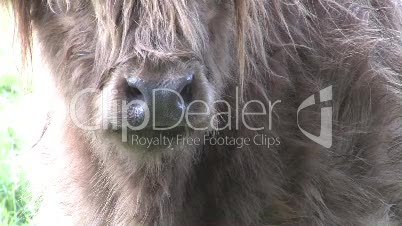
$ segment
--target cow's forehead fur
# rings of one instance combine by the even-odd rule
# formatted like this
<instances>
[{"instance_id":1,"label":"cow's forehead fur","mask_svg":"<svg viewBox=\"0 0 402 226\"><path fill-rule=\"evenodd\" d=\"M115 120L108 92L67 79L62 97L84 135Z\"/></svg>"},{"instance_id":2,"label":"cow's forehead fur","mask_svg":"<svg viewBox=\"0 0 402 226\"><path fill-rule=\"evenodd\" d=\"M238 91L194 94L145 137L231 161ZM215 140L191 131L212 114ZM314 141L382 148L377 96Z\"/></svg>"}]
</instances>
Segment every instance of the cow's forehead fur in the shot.
<instances>
[{"instance_id":1,"label":"cow's forehead fur","mask_svg":"<svg viewBox=\"0 0 402 226\"><path fill-rule=\"evenodd\" d=\"M164 1L136 0L86 1L52 0L48 0L48 6L54 13L65 14L78 14L82 11L90 11L96 19L98 32L97 32L103 41L107 39L114 45L125 46L130 45L139 56L144 56L148 54L159 56L176 55L194 55L201 56L208 44L209 33L208 23L217 14L220 9L221 14L226 13L229 8L230 2L223 4L222 2L213 0L192 1L162 0Z\"/></svg>"},{"instance_id":2,"label":"cow's forehead fur","mask_svg":"<svg viewBox=\"0 0 402 226\"><path fill-rule=\"evenodd\" d=\"M316 48L329 49L324 39L341 38L353 45L373 34L373 30L383 26L398 30L393 27L399 25L400 1L393 0L360 2L356 4L346 1L322 0L316 3L310 1L249 0L251 1L233 0L224 1L218 0L204 0L196 1L174 0L113 0L101 1L47 0L48 7L56 13L78 10L91 10L97 23L98 34L105 40L108 35L112 42L121 46L125 44L135 47L136 55L145 56L151 53L157 56L166 56L174 54L185 54L190 52L199 56L204 54L208 49L211 36L208 21L214 16L218 17L220 22L225 21L235 36L233 41L238 54L240 70L254 66L259 63L266 65L266 52L280 45L287 47L294 46L311 48L308 43L315 42L322 44ZM350 24L348 31L359 30L364 32L351 34L350 37L335 37L337 32L324 34L320 31L321 27L339 31L338 25ZM29 35L29 17L21 18L22 36ZM24 16L24 1L15 1L18 15ZM394 12L387 12L384 7L382 17L377 9L389 5L395 6ZM371 36L373 40L381 41L381 37ZM23 41L29 42L29 38L23 37ZM33 2L43 2L37 0Z\"/></svg>"},{"instance_id":3,"label":"cow's forehead fur","mask_svg":"<svg viewBox=\"0 0 402 226\"><path fill-rule=\"evenodd\" d=\"M23 46L29 46L32 25L35 21L46 22L41 27L46 29L50 22L57 30L66 24L56 24L51 20L68 21L68 17L74 17L69 27L59 29L71 30L70 37L61 36L61 38L71 38L66 42L77 42L81 34L87 31L89 37L81 38L83 48L91 47L96 53L95 63L104 66L134 57L141 59L171 59L179 56L205 58L227 58L226 63L237 62L240 81L244 81L244 74L250 79L259 80L259 76L266 71L276 75L268 64L269 56L279 52L292 60L286 64L302 68L322 65L322 59L327 59L325 65L326 69L337 69L344 60L359 53L375 61L374 49L396 49L391 54L399 54L399 42L384 37L400 37L401 2L396 0L352 2L344 0L296 1L266 0L230 0L226 1L212 0L189 1L181 0L121 0L97 1L47 0L47 13L43 12L44 5L41 0L26 1L16 0L13 2L19 23ZM224 41L233 52L220 50ZM48 14L47 19L35 14L35 8L39 8L39 14ZM303 54L309 53L310 61L306 64ZM70 51L65 45L60 47ZM50 39L56 35L49 34ZM391 76L384 79L395 79ZM33 14L27 17L27 12ZM246 73L253 71L258 73Z\"/></svg>"}]
</instances>

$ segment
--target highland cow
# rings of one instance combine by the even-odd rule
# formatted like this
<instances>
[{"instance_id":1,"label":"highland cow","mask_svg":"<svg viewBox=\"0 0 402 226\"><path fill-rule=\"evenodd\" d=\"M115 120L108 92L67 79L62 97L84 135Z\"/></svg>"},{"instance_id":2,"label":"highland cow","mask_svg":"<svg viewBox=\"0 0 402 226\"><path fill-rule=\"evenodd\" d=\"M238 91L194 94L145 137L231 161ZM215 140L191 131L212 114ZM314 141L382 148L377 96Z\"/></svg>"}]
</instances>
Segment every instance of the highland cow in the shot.
<instances>
[{"instance_id":1,"label":"highland cow","mask_svg":"<svg viewBox=\"0 0 402 226\"><path fill-rule=\"evenodd\" d=\"M25 56L29 58L33 36L38 41L64 105L64 114L52 113L40 146L51 160L48 164L49 172L54 172L51 189L44 194L42 213L56 216L57 221L48 224L89 225L311 225L373 226L402 225L402 2L398 0L110 0L103 1L75 0L11 0ZM328 120L319 120L323 115L330 116L331 126L325 128L332 134L324 134L330 141L323 144L318 140L322 124L328 125ZM61 139L54 138L60 127L62 132ZM305 134L317 134L313 140ZM49 140L57 145L47 145Z\"/></svg>"}]
</instances>

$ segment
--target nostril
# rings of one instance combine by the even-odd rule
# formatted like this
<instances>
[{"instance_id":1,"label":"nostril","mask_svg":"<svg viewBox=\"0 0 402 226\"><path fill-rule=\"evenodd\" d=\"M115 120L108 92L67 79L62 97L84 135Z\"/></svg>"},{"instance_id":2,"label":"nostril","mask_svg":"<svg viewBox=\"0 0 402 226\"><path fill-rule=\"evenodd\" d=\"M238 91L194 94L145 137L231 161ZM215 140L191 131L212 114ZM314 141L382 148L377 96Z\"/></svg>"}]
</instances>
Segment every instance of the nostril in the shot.
<instances>
[{"instance_id":1,"label":"nostril","mask_svg":"<svg viewBox=\"0 0 402 226\"><path fill-rule=\"evenodd\" d=\"M141 92L136 88L129 88L128 95L127 95L130 99L143 100L143 96Z\"/></svg>"},{"instance_id":2,"label":"nostril","mask_svg":"<svg viewBox=\"0 0 402 226\"><path fill-rule=\"evenodd\" d=\"M181 89L180 94L183 99L185 104L187 104L191 102L192 98L192 88L193 76L194 75L190 74L189 75L181 79L181 83L185 86Z\"/></svg>"},{"instance_id":3,"label":"nostril","mask_svg":"<svg viewBox=\"0 0 402 226\"><path fill-rule=\"evenodd\" d=\"M192 83L188 84L184 87L180 93L180 94L183 99L185 104L187 104L191 102L192 96L192 89L191 84Z\"/></svg>"},{"instance_id":4,"label":"nostril","mask_svg":"<svg viewBox=\"0 0 402 226\"><path fill-rule=\"evenodd\" d=\"M129 85L129 84L127 85L126 94L127 100L131 101L134 100L144 100L144 96L140 90L135 86L133 85Z\"/></svg>"}]
</instances>

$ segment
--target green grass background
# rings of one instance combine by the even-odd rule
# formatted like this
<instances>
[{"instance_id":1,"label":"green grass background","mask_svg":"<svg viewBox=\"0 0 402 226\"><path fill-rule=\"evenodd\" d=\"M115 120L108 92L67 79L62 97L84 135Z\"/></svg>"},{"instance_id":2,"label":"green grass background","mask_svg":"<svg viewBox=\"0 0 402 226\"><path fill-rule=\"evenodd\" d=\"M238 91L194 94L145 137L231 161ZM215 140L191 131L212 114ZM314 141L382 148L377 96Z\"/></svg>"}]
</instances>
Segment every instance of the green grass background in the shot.
<instances>
[{"instance_id":1,"label":"green grass background","mask_svg":"<svg viewBox=\"0 0 402 226\"><path fill-rule=\"evenodd\" d=\"M22 78L18 63L18 45L14 45L14 31L13 20L9 11L2 9L0 11L0 226L12 226L29 225L33 211L30 204L30 200L29 185L26 178L27 178L23 165L22 156L29 151L28 138L22 130L21 126L17 126L15 123L17 115L17 109L21 109L21 104L26 96L32 92L32 86L26 85L26 78Z\"/></svg>"}]
</instances>

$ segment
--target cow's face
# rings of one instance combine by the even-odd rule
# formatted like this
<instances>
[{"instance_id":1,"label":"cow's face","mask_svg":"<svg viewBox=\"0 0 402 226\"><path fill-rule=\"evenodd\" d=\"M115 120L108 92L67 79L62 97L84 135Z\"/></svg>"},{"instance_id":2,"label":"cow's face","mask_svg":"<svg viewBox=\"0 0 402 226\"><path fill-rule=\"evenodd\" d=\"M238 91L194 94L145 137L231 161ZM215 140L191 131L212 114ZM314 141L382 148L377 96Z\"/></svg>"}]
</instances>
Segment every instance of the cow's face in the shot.
<instances>
[{"instance_id":1,"label":"cow's face","mask_svg":"<svg viewBox=\"0 0 402 226\"><path fill-rule=\"evenodd\" d=\"M217 114L215 102L221 99L223 89L235 80L231 77L236 51L234 47L233 3L215 0L189 1L166 0L160 1L118 1L50 1L46 10L40 10L46 13L36 24L43 51L49 63L56 82L64 97L74 124L100 139L107 141L112 145L121 145L131 150L159 150L185 148L185 143L175 141L174 144L159 143L145 144L137 140L155 137L175 138L198 137L218 126L220 118Z\"/></svg>"}]
</instances>

